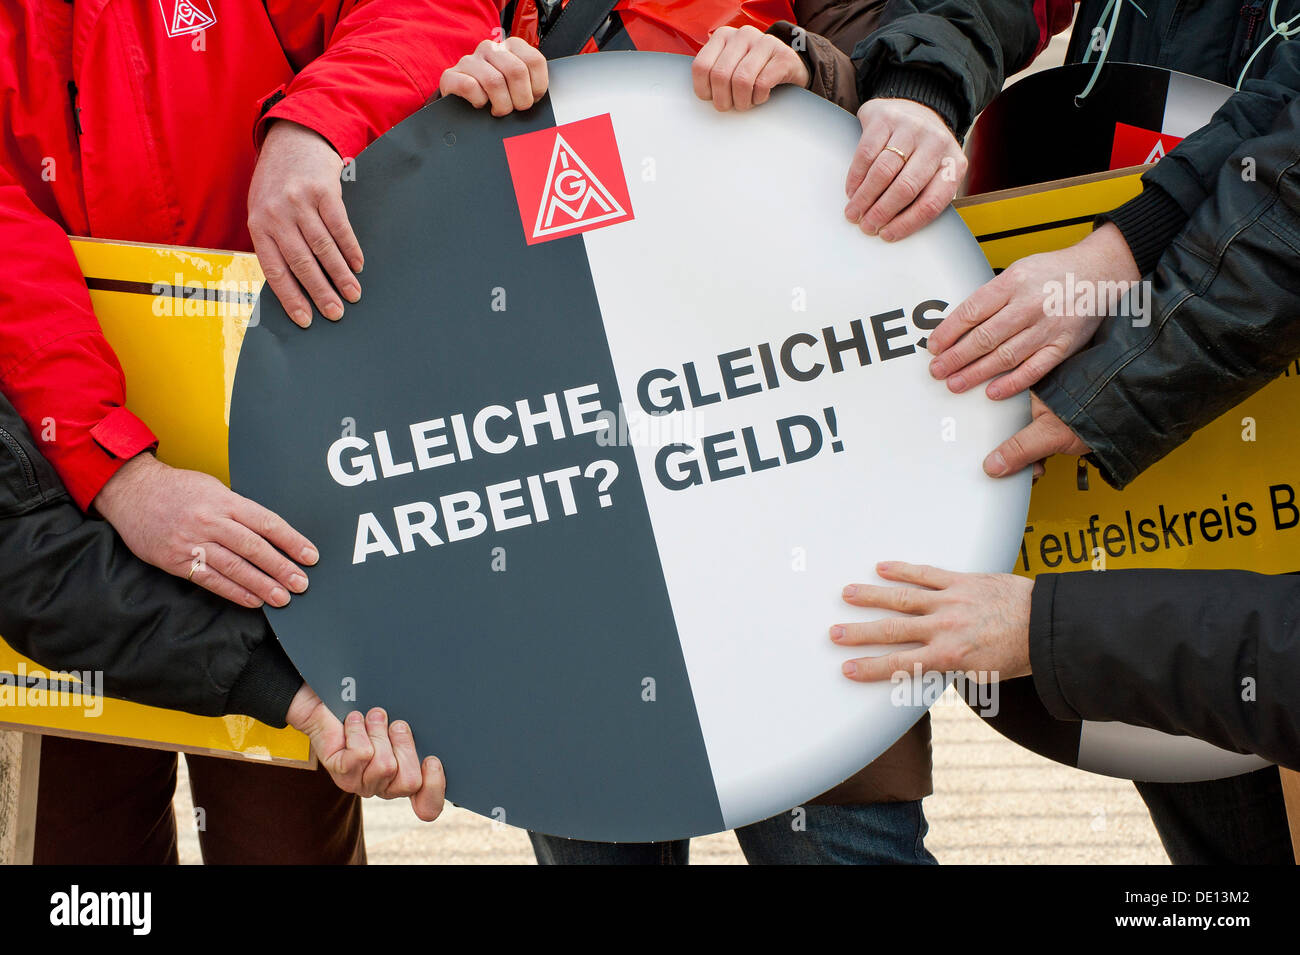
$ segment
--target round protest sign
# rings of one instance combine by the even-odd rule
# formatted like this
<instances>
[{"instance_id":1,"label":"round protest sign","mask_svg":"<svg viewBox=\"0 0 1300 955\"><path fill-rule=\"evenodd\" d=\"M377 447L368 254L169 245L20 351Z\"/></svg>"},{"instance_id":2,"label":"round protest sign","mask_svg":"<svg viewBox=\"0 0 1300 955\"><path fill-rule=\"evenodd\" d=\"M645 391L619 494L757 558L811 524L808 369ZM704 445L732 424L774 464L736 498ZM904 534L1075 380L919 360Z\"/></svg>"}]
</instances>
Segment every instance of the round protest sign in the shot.
<instances>
[{"instance_id":1,"label":"round protest sign","mask_svg":"<svg viewBox=\"0 0 1300 955\"><path fill-rule=\"evenodd\" d=\"M309 591L268 616L303 675L337 714L378 705L412 724L420 750L443 759L451 801L514 825L566 836L615 841L665 840L741 826L798 805L856 772L896 741L933 702L919 687L854 684L839 666L860 651L831 644L829 625L871 616L841 602L843 584L873 581L878 559L924 561L960 570L1009 570L1017 557L1029 493L1028 475L998 482L981 473L983 454L1028 421L1027 399L992 403L981 392L955 396L927 374L926 332L991 274L976 242L952 211L904 243L869 238L843 218L845 172L859 133L855 117L803 91L783 90L754 112L722 115L693 96L688 58L620 52L553 62L550 92L534 109L499 119L449 99L407 119L357 158L343 195L366 257L364 299L339 322L297 329L268 295L241 352L230 417L233 486L278 511L320 547Z\"/></svg>"}]
</instances>

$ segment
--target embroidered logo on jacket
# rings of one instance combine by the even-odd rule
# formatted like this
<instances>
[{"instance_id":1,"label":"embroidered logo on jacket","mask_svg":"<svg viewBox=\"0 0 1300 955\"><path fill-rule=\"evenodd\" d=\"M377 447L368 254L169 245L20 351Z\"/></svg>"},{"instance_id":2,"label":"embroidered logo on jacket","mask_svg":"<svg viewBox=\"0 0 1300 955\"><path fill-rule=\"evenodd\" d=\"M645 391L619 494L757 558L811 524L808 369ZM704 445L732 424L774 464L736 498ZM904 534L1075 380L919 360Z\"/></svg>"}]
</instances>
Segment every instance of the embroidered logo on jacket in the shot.
<instances>
[{"instance_id":1,"label":"embroidered logo on jacket","mask_svg":"<svg viewBox=\"0 0 1300 955\"><path fill-rule=\"evenodd\" d=\"M166 29L169 37L184 36L194 34L213 26L217 21L209 0L158 0Z\"/></svg>"}]
</instances>

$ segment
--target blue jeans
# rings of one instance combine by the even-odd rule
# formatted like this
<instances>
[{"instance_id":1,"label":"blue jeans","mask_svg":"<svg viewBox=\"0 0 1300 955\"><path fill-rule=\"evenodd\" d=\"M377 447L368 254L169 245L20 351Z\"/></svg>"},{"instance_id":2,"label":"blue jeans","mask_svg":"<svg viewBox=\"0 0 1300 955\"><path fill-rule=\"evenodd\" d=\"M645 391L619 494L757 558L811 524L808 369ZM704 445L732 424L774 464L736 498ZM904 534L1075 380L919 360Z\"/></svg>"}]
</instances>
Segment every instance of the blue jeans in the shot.
<instances>
[{"instance_id":1,"label":"blue jeans","mask_svg":"<svg viewBox=\"0 0 1300 955\"><path fill-rule=\"evenodd\" d=\"M812 805L791 810L734 831L748 864L938 864L923 844L928 827L919 801L857 805ZM689 840L655 843L602 843L529 833L539 865L605 864L642 865L686 865L689 860Z\"/></svg>"}]
</instances>

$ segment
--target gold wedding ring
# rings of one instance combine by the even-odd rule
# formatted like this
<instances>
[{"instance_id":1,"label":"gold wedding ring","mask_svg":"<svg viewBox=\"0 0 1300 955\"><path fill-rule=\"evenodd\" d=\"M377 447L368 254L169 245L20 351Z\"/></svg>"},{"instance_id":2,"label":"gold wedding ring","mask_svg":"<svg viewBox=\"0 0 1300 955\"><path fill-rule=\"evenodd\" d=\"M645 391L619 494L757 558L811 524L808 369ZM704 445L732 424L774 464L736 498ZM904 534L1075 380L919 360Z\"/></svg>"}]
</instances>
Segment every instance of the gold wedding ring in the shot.
<instances>
[{"instance_id":1,"label":"gold wedding ring","mask_svg":"<svg viewBox=\"0 0 1300 955\"><path fill-rule=\"evenodd\" d=\"M198 561L192 563L190 571L187 577L187 581L192 582L193 577L199 566Z\"/></svg>"},{"instance_id":2,"label":"gold wedding ring","mask_svg":"<svg viewBox=\"0 0 1300 955\"><path fill-rule=\"evenodd\" d=\"M884 149L896 153L905 163L908 159L908 155L898 148L892 145L886 145Z\"/></svg>"}]
</instances>

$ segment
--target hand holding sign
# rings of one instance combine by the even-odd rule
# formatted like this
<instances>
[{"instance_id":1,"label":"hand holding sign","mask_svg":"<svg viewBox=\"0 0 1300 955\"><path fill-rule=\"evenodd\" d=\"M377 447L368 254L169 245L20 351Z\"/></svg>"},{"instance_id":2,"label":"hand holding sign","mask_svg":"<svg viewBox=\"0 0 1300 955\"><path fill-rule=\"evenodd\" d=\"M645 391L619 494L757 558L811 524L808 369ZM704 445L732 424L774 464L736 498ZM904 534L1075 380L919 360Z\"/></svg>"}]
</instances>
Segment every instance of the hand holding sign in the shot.
<instances>
[{"instance_id":1,"label":"hand holding sign","mask_svg":"<svg viewBox=\"0 0 1300 955\"><path fill-rule=\"evenodd\" d=\"M434 821L441 813L444 804L445 782L440 761L431 756L420 762L409 725L403 722L388 723L387 713L376 707L363 718L361 712L353 711L342 724L305 683L293 698L286 719L289 724L309 737L313 751L340 789L366 797L377 796L386 799L409 797L415 814L423 821Z\"/></svg>"}]
</instances>

